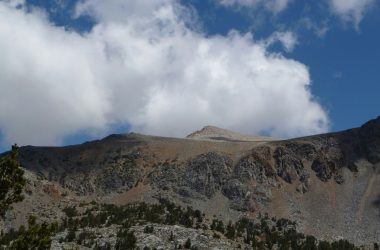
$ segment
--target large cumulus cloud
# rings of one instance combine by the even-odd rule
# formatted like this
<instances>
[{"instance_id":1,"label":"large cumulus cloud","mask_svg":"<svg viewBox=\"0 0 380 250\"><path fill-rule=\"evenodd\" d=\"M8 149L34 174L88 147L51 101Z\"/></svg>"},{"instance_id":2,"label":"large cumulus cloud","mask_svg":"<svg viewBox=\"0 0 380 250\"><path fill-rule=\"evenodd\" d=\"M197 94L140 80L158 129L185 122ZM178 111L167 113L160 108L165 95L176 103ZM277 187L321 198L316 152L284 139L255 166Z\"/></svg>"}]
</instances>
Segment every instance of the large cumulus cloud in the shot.
<instances>
[{"instance_id":1,"label":"large cumulus cloud","mask_svg":"<svg viewBox=\"0 0 380 250\"><path fill-rule=\"evenodd\" d=\"M128 124L132 130L145 133L170 136L183 136L205 125L210 124L248 133L268 131L275 136L288 137L323 132L328 129L328 118L326 113L310 92L310 78L307 67L301 63L269 51L267 41L255 40L252 34L241 34L233 30L226 36L209 36L191 27L192 18L180 4L173 0L111 1L87 0L77 6L76 15L91 15L97 22L90 32L82 34L52 25L41 10L29 11L0 0L0 128L7 142L25 144L61 144L64 137L76 133L105 133L110 126L117 124Z\"/></svg>"}]
</instances>

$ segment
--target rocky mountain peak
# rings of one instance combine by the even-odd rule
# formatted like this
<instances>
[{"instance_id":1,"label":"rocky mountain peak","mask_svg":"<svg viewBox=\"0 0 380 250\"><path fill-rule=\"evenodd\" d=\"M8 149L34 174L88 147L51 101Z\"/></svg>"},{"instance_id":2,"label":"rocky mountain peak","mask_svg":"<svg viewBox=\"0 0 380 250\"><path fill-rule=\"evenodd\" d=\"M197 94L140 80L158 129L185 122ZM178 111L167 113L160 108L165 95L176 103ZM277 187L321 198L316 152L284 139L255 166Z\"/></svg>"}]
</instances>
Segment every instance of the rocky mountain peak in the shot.
<instances>
[{"instance_id":1,"label":"rocky mountain peak","mask_svg":"<svg viewBox=\"0 0 380 250\"><path fill-rule=\"evenodd\" d=\"M192 133L185 138L199 140L215 140L236 141L271 141L276 140L270 137L265 137L253 135L247 135L241 134L236 132L221 128L214 126L208 125L202 128L202 129Z\"/></svg>"}]
</instances>

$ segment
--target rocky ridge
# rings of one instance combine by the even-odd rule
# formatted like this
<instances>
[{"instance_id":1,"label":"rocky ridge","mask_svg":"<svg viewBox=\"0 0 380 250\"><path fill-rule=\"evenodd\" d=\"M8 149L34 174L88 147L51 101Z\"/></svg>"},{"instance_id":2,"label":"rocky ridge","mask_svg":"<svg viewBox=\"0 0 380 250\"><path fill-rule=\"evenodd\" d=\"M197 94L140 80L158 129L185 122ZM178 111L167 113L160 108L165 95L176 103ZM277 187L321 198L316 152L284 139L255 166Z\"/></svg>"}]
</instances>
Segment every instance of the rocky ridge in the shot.
<instances>
[{"instance_id":1,"label":"rocky ridge","mask_svg":"<svg viewBox=\"0 0 380 250\"><path fill-rule=\"evenodd\" d=\"M359 244L370 242L379 241L380 229L380 191L374 187L380 185L379 171L380 161L380 117L358 128L340 132L280 141L240 141L220 138L216 141L153 137L136 134L112 135L101 140L68 147L21 147L20 152L20 159L29 176L26 199L23 203L18 204L6 222L5 227L17 226L32 210L52 219L61 216L53 213L57 208L90 200L118 204L125 204L137 201L153 203L164 199L185 206L191 206L204 212L210 216L215 215L224 220L235 220L243 216L255 216L259 213L267 212L271 215L296 221L302 231L322 239L334 239L343 237Z\"/></svg>"}]
</instances>

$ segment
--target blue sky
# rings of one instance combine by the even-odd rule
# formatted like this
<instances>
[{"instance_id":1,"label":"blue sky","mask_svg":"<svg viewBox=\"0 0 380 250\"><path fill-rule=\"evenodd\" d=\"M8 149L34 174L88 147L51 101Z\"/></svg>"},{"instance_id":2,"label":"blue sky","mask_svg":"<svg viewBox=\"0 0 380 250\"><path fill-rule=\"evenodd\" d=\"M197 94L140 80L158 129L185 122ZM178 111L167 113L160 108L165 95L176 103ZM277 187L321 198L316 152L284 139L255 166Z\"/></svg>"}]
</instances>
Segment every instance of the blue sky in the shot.
<instances>
[{"instance_id":1,"label":"blue sky","mask_svg":"<svg viewBox=\"0 0 380 250\"><path fill-rule=\"evenodd\" d=\"M99 138L110 133L121 133L130 131L167 136L182 136L205 125L211 124L243 132L288 137L342 130L357 126L379 115L380 100L378 94L380 90L379 77L380 12L378 0L327 0L315 2L292 0L181 0L136 1L124 0L110 1L88 0L84 1L2 0L0 4L0 53L5 55L0 62L0 74L7 76L0 80L3 91L0 112L0 151L6 150L11 143L42 145L68 145ZM25 42L14 42L24 38Z\"/></svg>"}]
</instances>

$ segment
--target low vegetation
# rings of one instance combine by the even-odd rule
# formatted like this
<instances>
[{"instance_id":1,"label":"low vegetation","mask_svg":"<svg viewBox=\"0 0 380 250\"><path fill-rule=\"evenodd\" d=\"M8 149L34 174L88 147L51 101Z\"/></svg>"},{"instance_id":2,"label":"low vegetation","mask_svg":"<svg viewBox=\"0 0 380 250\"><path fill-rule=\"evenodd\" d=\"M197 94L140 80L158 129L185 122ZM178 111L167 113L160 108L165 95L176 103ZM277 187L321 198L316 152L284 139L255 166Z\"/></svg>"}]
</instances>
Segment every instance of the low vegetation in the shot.
<instances>
[{"instance_id":1,"label":"low vegetation","mask_svg":"<svg viewBox=\"0 0 380 250\"><path fill-rule=\"evenodd\" d=\"M345 240L341 240L333 242L319 241L314 237L297 232L295 222L284 219L269 218L268 215L260 216L255 220L243 218L234 223L230 221L227 225L222 221L215 218L210 223L199 210L195 210L189 207L183 208L169 202L163 202L159 204L150 204L140 203L121 206L106 204L88 204L87 209L81 214L75 206L65 210L67 215L60 223L46 224L37 224L35 218L30 219L28 229L21 228L17 231L11 231L2 235L0 241L1 245L10 247L10 249L31 249L31 245L39 249L50 249L51 237L55 233L67 231L66 237L59 241L64 242L75 242L80 245L96 249L112 249L112 243L101 246L97 245L96 236L91 232L91 228L101 228L116 225L118 229L115 249L136 249L137 240L132 227L136 225L146 225L143 233L153 233L155 227L151 224L180 225L185 227L212 231L215 238L225 238L252 246L252 249L272 249L276 245L276 249L285 250L355 250L359 248ZM198 249L189 238L182 247L186 249Z\"/></svg>"}]
</instances>

